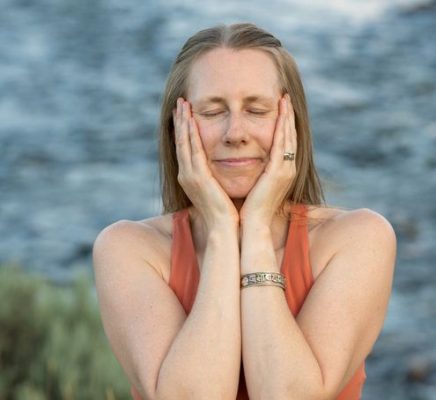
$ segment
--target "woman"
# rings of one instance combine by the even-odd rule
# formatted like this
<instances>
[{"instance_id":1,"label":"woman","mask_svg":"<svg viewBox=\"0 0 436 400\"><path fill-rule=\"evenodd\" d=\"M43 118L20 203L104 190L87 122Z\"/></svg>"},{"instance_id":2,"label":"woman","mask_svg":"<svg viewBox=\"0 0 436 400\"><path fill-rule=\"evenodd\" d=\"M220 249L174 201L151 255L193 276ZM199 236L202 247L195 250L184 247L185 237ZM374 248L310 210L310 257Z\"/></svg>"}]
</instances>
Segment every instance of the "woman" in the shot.
<instances>
[{"instance_id":1,"label":"woman","mask_svg":"<svg viewBox=\"0 0 436 400\"><path fill-rule=\"evenodd\" d=\"M177 58L170 73L163 99L160 136L164 215L141 221L120 221L101 231L94 245L94 267L103 323L113 350L132 385L134 399L359 399L365 378L364 362L382 328L390 295L395 261L396 241L392 227L382 216L368 209L348 211L325 206L321 189L312 158L312 147L304 92L294 60L274 36L250 23L210 28L199 32L187 41Z\"/></svg>"}]
</instances>

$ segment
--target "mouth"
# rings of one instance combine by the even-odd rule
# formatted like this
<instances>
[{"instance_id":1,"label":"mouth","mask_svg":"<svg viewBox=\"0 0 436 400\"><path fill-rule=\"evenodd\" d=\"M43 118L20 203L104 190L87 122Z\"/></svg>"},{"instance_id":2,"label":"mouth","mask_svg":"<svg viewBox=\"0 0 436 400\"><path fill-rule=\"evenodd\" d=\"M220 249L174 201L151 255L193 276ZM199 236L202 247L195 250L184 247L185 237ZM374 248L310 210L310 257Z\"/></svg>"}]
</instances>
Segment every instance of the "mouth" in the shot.
<instances>
[{"instance_id":1,"label":"mouth","mask_svg":"<svg viewBox=\"0 0 436 400\"><path fill-rule=\"evenodd\" d=\"M229 158L225 159L215 160L214 162L224 167L239 167L252 166L260 162L262 160L259 158Z\"/></svg>"}]
</instances>

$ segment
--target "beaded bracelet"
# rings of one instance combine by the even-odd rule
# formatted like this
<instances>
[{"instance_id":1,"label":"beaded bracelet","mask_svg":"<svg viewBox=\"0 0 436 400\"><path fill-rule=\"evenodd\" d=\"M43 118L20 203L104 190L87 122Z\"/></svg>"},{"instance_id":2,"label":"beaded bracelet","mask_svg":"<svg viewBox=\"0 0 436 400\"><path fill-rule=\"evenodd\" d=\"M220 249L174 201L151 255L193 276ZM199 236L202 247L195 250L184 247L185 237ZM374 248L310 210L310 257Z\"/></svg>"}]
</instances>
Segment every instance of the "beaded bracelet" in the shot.
<instances>
[{"instance_id":1,"label":"beaded bracelet","mask_svg":"<svg viewBox=\"0 0 436 400\"><path fill-rule=\"evenodd\" d=\"M278 286L285 290L286 284L286 280L284 275L280 273L270 272L258 272L246 274L241 277L241 288L244 288L252 286Z\"/></svg>"}]
</instances>

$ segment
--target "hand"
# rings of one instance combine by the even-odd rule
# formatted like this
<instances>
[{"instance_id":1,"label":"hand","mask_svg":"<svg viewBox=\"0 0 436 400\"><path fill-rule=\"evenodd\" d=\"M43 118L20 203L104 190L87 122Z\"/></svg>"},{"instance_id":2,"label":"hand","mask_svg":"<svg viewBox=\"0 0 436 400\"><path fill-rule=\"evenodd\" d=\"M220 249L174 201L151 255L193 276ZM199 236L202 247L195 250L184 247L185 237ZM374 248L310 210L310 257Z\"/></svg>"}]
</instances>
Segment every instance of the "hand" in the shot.
<instances>
[{"instance_id":1,"label":"hand","mask_svg":"<svg viewBox=\"0 0 436 400\"><path fill-rule=\"evenodd\" d=\"M296 169L295 160L284 160L284 152L297 153L297 134L295 126L295 118L290 96L286 94L279 100L279 113L276 124L270 155L270 159L264 171L248 195L240 211L240 219L242 224L246 224L248 221L255 220L266 224L270 226L274 215L284 199L291 186L296 174Z\"/></svg>"},{"instance_id":2,"label":"hand","mask_svg":"<svg viewBox=\"0 0 436 400\"><path fill-rule=\"evenodd\" d=\"M173 112L173 118L175 130L175 136L176 150L179 168L178 181L198 212L199 212L205 222L208 229L210 229L214 226L230 223L239 226L239 214L232 201L212 174L208 166L206 157L198 130L196 122L192 115L190 103L182 98L177 99L177 107Z\"/></svg>"}]
</instances>

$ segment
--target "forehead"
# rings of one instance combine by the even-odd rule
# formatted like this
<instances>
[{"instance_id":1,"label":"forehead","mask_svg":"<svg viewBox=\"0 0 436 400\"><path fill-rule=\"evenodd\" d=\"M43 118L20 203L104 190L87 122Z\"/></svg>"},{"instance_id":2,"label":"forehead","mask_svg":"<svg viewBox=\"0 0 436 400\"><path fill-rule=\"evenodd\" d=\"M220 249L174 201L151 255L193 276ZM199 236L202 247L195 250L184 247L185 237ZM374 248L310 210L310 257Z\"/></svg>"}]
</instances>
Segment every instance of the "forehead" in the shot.
<instances>
[{"instance_id":1,"label":"forehead","mask_svg":"<svg viewBox=\"0 0 436 400\"><path fill-rule=\"evenodd\" d=\"M243 97L275 97L280 95L280 87L277 69L272 57L262 50L254 49L250 49L236 50L224 48L219 48L208 52L195 61L191 67L188 80L187 89L187 97L189 101L196 102L205 98L217 96L227 99Z\"/></svg>"}]
</instances>

